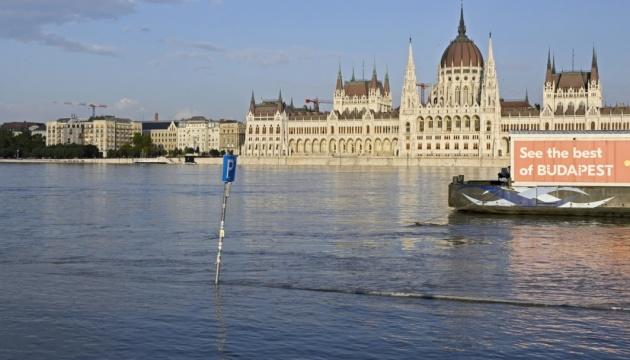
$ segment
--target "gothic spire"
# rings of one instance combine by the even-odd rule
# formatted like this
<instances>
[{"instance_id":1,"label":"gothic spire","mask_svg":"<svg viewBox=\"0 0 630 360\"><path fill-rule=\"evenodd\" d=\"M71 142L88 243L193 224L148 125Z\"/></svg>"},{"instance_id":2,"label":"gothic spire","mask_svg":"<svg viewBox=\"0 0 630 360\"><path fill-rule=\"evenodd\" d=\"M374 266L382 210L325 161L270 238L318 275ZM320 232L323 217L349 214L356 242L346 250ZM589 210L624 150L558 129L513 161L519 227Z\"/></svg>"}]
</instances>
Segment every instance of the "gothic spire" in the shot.
<instances>
[{"instance_id":1,"label":"gothic spire","mask_svg":"<svg viewBox=\"0 0 630 360\"><path fill-rule=\"evenodd\" d=\"M528 89L526 87L525 98L525 102L529 105L528 93Z\"/></svg>"},{"instance_id":2,"label":"gothic spire","mask_svg":"<svg viewBox=\"0 0 630 360\"><path fill-rule=\"evenodd\" d=\"M280 88L279 92L278 105L277 107L279 112L282 112L284 107L282 96L282 92Z\"/></svg>"},{"instance_id":3,"label":"gothic spire","mask_svg":"<svg viewBox=\"0 0 630 360\"><path fill-rule=\"evenodd\" d=\"M547 66L545 78L545 82L553 82L553 72L554 72L552 64L551 55L550 49L549 48L548 53Z\"/></svg>"},{"instance_id":4,"label":"gothic spire","mask_svg":"<svg viewBox=\"0 0 630 360\"><path fill-rule=\"evenodd\" d=\"M370 84L370 88L376 89L378 86L378 84L377 75L375 62L374 61L373 67L372 76Z\"/></svg>"},{"instance_id":5,"label":"gothic spire","mask_svg":"<svg viewBox=\"0 0 630 360\"><path fill-rule=\"evenodd\" d=\"M252 90L251 98L250 101L250 105L249 109L252 114L255 112L255 106L256 106L255 102L254 91Z\"/></svg>"},{"instance_id":6,"label":"gothic spire","mask_svg":"<svg viewBox=\"0 0 630 360\"><path fill-rule=\"evenodd\" d=\"M412 43L410 37L409 42L408 59L404 78L404 82L401 97L401 110L406 111L413 111L418 105L419 99L417 89L417 80L415 72L415 65L413 55Z\"/></svg>"},{"instance_id":7,"label":"gothic spire","mask_svg":"<svg viewBox=\"0 0 630 360\"><path fill-rule=\"evenodd\" d=\"M387 94L391 93L390 92L390 88L389 79L388 70L386 67L386 71L384 79L384 92Z\"/></svg>"},{"instance_id":8,"label":"gothic spire","mask_svg":"<svg viewBox=\"0 0 630 360\"><path fill-rule=\"evenodd\" d=\"M493 44L491 34L489 34L488 45L488 52L486 64L484 66L483 82L480 103L483 106L494 107L496 108L500 102L498 80L494 58L493 49Z\"/></svg>"},{"instance_id":9,"label":"gothic spire","mask_svg":"<svg viewBox=\"0 0 630 360\"><path fill-rule=\"evenodd\" d=\"M552 55L552 73L554 74L556 73L555 60L555 55L556 54Z\"/></svg>"},{"instance_id":10,"label":"gothic spire","mask_svg":"<svg viewBox=\"0 0 630 360\"><path fill-rule=\"evenodd\" d=\"M336 90L343 90L343 82L341 70L341 66L339 63L339 67L337 77L336 86Z\"/></svg>"},{"instance_id":11,"label":"gothic spire","mask_svg":"<svg viewBox=\"0 0 630 360\"><path fill-rule=\"evenodd\" d=\"M593 47L592 61L591 74L591 80L593 80L598 81L599 79L598 69L597 56L595 49L595 47Z\"/></svg>"},{"instance_id":12,"label":"gothic spire","mask_svg":"<svg viewBox=\"0 0 630 360\"><path fill-rule=\"evenodd\" d=\"M458 31L459 36L463 37L466 36L466 28L464 20L463 3L462 1L460 12L460 17Z\"/></svg>"},{"instance_id":13,"label":"gothic spire","mask_svg":"<svg viewBox=\"0 0 630 360\"><path fill-rule=\"evenodd\" d=\"M353 81L357 80L355 78L355 72L354 65L352 69L352 74L351 81L355 82Z\"/></svg>"}]
</instances>

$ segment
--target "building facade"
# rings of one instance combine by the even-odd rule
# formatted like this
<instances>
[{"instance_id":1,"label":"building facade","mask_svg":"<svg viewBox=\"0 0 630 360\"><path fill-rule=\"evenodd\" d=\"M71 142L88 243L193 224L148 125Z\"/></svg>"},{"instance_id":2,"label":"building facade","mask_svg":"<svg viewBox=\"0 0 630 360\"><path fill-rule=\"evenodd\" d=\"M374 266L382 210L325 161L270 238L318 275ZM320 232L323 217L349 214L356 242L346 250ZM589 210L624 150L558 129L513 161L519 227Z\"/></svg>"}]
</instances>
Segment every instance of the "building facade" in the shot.
<instances>
[{"instance_id":1,"label":"building facade","mask_svg":"<svg viewBox=\"0 0 630 360\"><path fill-rule=\"evenodd\" d=\"M227 153L231 152L235 155L239 155L241 152L241 148L245 139L245 127L243 123L233 120L223 120L219 122L219 145L217 149L220 151L224 151Z\"/></svg>"},{"instance_id":2,"label":"building facade","mask_svg":"<svg viewBox=\"0 0 630 360\"><path fill-rule=\"evenodd\" d=\"M174 121L168 122L163 122L156 121L152 122L142 122L142 130L143 134L147 134L151 137L152 143L162 148L167 151L175 150L177 147L178 122Z\"/></svg>"},{"instance_id":3,"label":"building facade","mask_svg":"<svg viewBox=\"0 0 630 360\"><path fill-rule=\"evenodd\" d=\"M411 40L409 42L408 55L399 107L393 108L387 72L381 84L374 68L370 80L357 80L353 74L350 81L343 82L341 69L338 73L330 112L320 112L318 106L311 109L296 108L283 102L281 94L278 99L256 102L253 93L247 115L244 155L264 157L303 155L433 157L453 158L508 157L510 149L509 131L526 130L548 130L552 131L581 130L630 130L630 107L604 107L596 53L593 49L591 70L556 72L554 59L548 54L544 80L542 84L543 100L541 105L531 106L529 99L507 100L501 98L491 35L489 39L485 58L473 40L468 37L462 8L456 36L445 49L438 65L436 80L433 85L418 83ZM426 99L418 93L418 86L429 90Z\"/></svg>"},{"instance_id":4,"label":"building facade","mask_svg":"<svg viewBox=\"0 0 630 360\"><path fill-rule=\"evenodd\" d=\"M67 144L94 145L100 150L106 158L108 150L118 150L122 145L131 143L134 134L142 132L142 124L128 119L122 119L111 116L100 116L87 119L68 118L47 122L46 127L46 145Z\"/></svg>"}]
</instances>

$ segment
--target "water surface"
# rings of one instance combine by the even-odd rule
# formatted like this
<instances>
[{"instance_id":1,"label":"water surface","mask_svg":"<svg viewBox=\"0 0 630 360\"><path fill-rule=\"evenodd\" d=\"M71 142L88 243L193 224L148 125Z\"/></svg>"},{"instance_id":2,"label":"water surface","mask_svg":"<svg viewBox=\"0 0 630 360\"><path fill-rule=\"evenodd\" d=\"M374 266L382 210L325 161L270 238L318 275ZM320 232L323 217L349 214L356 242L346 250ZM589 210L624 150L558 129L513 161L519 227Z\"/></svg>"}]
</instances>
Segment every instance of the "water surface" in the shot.
<instances>
[{"instance_id":1,"label":"water surface","mask_svg":"<svg viewBox=\"0 0 630 360\"><path fill-rule=\"evenodd\" d=\"M212 284L222 187L217 166L0 165L0 358L17 359L164 358L272 358L276 359L315 358L405 359L410 358L559 358L629 359L630 355L630 311L630 273L630 221L620 220L468 215L451 212L446 205L446 186L452 175L462 173L474 178L495 177L496 169L404 168L240 167L228 205L223 284L218 290Z\"/></svg>"}]
</instances>

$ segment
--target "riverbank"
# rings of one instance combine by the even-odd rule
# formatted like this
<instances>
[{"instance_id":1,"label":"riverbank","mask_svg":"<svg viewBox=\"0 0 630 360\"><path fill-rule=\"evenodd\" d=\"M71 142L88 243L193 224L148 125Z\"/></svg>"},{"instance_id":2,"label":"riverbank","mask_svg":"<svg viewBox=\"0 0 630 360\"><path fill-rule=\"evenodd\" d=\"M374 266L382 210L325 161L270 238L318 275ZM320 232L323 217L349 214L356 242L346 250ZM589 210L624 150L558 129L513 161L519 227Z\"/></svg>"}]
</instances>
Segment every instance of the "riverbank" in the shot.
<instances>
[{"instance_id":1,"label":"riverbank","mask_svg":"<svg viewBox=\"0 0 630 360\"><path fill-rule=\"evenodd\" d=\"M319 157L315 156L270 158L239 156L238 161L239 165L294 166L378 166L401 167L469 167L499 168L509 165L509 159L477 158L407 158L385 157ZM21 164L28 163L51 164L103 164L118 165L151 164L181 165L185 163L183 157L175 158L160 157L156 158L115 158L93 159L0 159L0 163L8 163ZM205 165L218 165L222 164L222 158L195 158L196 164Z\"/></svg>"}]
</instances>

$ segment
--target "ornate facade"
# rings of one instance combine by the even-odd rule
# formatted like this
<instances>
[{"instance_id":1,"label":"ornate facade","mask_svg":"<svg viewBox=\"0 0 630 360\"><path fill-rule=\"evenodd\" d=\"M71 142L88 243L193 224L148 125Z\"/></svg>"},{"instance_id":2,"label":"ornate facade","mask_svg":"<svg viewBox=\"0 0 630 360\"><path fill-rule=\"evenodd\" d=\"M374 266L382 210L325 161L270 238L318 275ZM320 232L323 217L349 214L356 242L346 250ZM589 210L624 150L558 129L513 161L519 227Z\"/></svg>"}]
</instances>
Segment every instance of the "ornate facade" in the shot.
<instances>
[{"instance_id":1,"label":"ornate facade","mask_svg":"<svg viewBox=\"0 0 630 360\"><path fill-rule=\"evenodd\" d=\"M364 156L503 158L509 155L509 132L517 130L547 130L552 131L581 130L630 130L630 107L604 107L596 54L594 50L590 71L555 72L555 60L548 54L543 90L542 105L531 106L527 94L523 100L505 100L501 98L491 36L489 37L485 60L478 46L467 35L462 8L457 35L445 50L438 65L436 82L431 88L426 99L419 97L417 87L427 85L418 83L411 40L409 41L408 56L399 108L393 108L388 74L379 82L375 67L370 80L357 80L353 74L350 81L343 82L341 70L338 71L331 112L320 112L317 106L312 110L294 107L283 102L281 94L277 99L255 103L253 92L247 119L244 155L265 157L303 155Z\"/></svg>"}]
</instances>

